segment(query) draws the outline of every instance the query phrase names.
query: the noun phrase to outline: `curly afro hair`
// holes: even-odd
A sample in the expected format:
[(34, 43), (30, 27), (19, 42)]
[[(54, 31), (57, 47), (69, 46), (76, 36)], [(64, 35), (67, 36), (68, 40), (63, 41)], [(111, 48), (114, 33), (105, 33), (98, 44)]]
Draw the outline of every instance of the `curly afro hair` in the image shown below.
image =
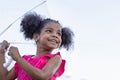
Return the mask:
[(73, 37), (74, 33), (67, 27), (62, 27), (60, 23), (58, 21), (48, 18), (46, 18), (46, 19), (34, 12), (35, 13), (29, 13), (24, 16), (22, 20), (20, 26), (21, 24), (21, 28), (20, 31), (24, 33), (25, 40), (26, 39), (33, 39), (33, 35), (34, 33), (38, 33), (39, 34), (41, 30), (46, 24), (50, 22), (54, 22), (60, 25), (62, 29), (62, 34), (61, 39), (62, 37), (62, 42), (60, 46), (60, 48), (63, 47), (67, 49), (65, 50), (70, 50), (68, 49), (72, 46), (73, 42)]

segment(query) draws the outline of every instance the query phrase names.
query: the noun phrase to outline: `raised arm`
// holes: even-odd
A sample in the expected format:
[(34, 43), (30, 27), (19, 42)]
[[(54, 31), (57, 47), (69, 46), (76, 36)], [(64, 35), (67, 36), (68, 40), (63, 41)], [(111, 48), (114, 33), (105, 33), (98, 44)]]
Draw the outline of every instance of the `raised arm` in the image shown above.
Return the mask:
[(15, 71), (14, 73), (14, 68), (12, 68), (9, 72), (7, 69), (0, 65), (0, 80), (15, 80), (16, 78)]
[(4, 40), (1, 44), (0, 42), (0, 80), (14, 80), (16, 77), (14, 72), (12, 68), (12, 70), (8, 72), (8, 71), (3, 65), (5, 62), (5, 53), (8, 47), (9, 47), (9, 43), (8, 42)]

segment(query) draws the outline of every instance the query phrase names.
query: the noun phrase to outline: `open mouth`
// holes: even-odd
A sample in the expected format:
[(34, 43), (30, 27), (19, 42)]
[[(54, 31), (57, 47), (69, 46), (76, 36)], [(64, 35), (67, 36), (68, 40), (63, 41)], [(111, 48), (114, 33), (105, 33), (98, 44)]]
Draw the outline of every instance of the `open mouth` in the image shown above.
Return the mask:
[(49, 39), (48, 41), (52, 43), (57, 44), (58, 43), (57, 40), (53, 39)]

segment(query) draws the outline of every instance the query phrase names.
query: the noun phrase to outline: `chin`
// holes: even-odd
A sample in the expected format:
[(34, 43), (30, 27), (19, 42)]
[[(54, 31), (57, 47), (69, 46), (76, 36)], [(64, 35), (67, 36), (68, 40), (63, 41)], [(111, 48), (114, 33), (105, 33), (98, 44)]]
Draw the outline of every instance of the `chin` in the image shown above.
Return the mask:
[(55, 46), (49, 46), (49, 48), (47, 48), (53, 50), (59, 48)]

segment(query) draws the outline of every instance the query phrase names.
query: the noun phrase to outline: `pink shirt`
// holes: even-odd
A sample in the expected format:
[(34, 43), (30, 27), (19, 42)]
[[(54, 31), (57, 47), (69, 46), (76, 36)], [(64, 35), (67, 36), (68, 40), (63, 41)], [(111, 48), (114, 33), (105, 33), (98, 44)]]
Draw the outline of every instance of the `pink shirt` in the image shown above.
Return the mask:
[[(27, 55), (29, 56), (24, 55), (23, 58), (32, 65), (39, 69), (42, 69), (45, 65), (47, 61), (47, 59), (49, 59), (55, 56), (56, 55), (60, 55), (61, 57), (60, 52), (55, 53), (57, 54), (48, 54), (44, 56), (40, 56), (36, 58), (32, 58), (32, 55)], [(23, 72), (23, 69), (16, 63), (15, 62), (14, 71), (15, 69), (15, 73), (17, 76), (17, 80), (32, 80), (32, 79), (29, 75), (28, 76), (24, 70)], [(49, 78), (49, 80), (56, 80), (56, 78), (60, 76), (64, 73), (65, 63), (66, 62), (63, 58), (62, 61), (62, 62), (59, 69), (54, 75)]]

